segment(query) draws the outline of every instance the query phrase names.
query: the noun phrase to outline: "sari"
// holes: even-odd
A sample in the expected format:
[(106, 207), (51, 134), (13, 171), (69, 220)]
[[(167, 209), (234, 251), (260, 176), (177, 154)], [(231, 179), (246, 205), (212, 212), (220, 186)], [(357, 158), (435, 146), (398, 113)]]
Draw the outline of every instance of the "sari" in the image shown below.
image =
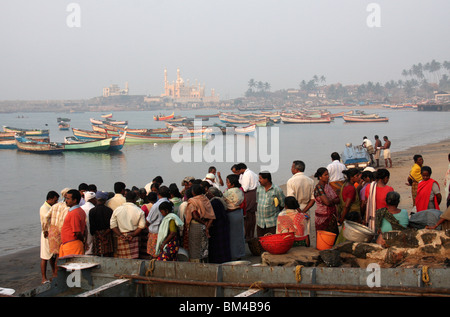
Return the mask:
[(276, 234), (291, 232), (295, 233), (294, 234), (294, 241), (297, 242), (305, 240), (309, 235), (309, 217), (305, 214), (293, 209), (286, 209), (281, 212), (278, 215), (276, 229)]
[[(379, 229), (382, 232), (387, 232), (382, 230), (383, 226), (383, 222), (386, 221), (389, 223), (392, 229), (390, 230), (403, 230), (407, 228), (401, 224), (399, 219), (405, 214), (401, 213), (406, 211), (407, 210), (402, 210), (402, 212), (401, 212), (397, 214), (399, 216), (397, 217), (393, 214), (389, 212), (387, 208), (381, 208), (376, 211), (375, 228), (375, 229), (377, 233)], [(407, 219), (407, 212), (406, 214), (406, 221)]]
[[(164, 217), (159, 228), (156, 246), (156, 249), (159, 254), (157, 259), (161, 261), (176, 261), (178, 252), (180, 246), (179, 237), (179, 232), (182, 231), (184, 225), (180, 218), (174, 213), (170, 213)], [(170, 232), (177, 232), (174, 236), (167, 244), (163, 246), (162, 252), (158, 252), (161, 248), (162, 244)]]
[[(418, 187), (416, 199), (416, 206), (417, 212), (418, 212), (431, 208), (428, 208), (430, 202), (430, 198), (432, 191), (433, 184), (436, 183), (439, 188), (439, 184), (433, 179), (431, 178), (427, 180), (422, 180), (418, 185)], [(436, 195), (435, 194), (433, 198), (434, 202), (434, 209), (440, 210)]]
[(337, 210), (335, 205), (331, 206), (326, 206), (322, 201), (320, 196), (326, 195), (330, 201), (338, 197), (334, 189), (328, 183), (323, 186), (317, 184), (314, 190), (314, 195), (316, 203), (315, 216), (315, 226), (316, 230), (321, 230), (331, 232), (338, 234), (337, 215)]
[(367, 225), (371, 230), (375, 231), (375, 224), (376, 210), (387, 207), (386, 201), (386, 197), (387, 193), (393, 191), (392, 187), (386, 185), (383, 187), (378, 186), (376, 180), (370, 184), (371, 185), (366, 187), (366, 193), (365, 193), (367, 201), (366, 208), (365, 221)]

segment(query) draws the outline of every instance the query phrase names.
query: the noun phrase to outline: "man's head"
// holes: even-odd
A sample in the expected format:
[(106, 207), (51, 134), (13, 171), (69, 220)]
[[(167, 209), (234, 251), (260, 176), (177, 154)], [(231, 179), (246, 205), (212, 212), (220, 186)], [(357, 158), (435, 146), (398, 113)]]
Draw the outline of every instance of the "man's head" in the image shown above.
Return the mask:
[(299, 172), (304, 172), (305, 170), (305, 163), (303, 161), (297, 160), (292, 162), (291, 170), (292, 174), (295, 174)]
[(125, 190), (126, 187), (125, 183), (121, 182), (116, 182), (114, 185), (114, 193), (119, 194), (123, 194)]
[(268, 186), (272, 184), (272, 180), (271, 173), (267, 172), (260, 172), (259, 175), (259, 181), (262, 186)]
[(168, 187), (163, 185), (164, 186), (160, 186), (158, 190), (158, 196), (162, 198), (167, 198), (168, 200), (171, 196), (171, 193), (169, 188)]
[(81, 195), (79, 191), (75, 189), (71, 189), (66, 193), (65, 198), (66, 204), (68, 207), (72, 207), (78, 205), (81, 199)]
[(59, 195), (56, 191), (49, 191), (46, 198), (47, 203), (52, 206), (57, 202), (60, 196)]
[(338, 161), (340, 160), (340, 156), (337, 152), (334, 152), (331, 154), (331, 158), (333, 161), (338, 160)]

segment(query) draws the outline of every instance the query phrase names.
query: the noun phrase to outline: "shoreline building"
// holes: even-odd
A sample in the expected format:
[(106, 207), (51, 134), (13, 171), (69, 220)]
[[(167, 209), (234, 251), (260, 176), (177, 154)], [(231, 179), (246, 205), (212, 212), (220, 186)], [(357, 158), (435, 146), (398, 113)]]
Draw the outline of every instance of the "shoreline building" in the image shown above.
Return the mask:
[(117, 84), (113, 84), (108, 87), (104, 87), (103, 90), (103, 97), (118, 96), (128, 95), (129, 91), (128, 82), (125, 83), (125, 88), (123, 89), (121, 89)]
[(170, 98), (177, 102), (219, 102), (219, 96), (215, 94), (215, 90), (211, 88), (211, 96), (205, 96), (205, 85), (201, 85), (196, 82), (194, 85), (190, 85), (189, 80), (186, 82), (182, 79), (180, 73), (180, 69), (177, 69), (177, 79), (171, 83), (169, 83), (167, 73), (167, 69), (164, 70), (164, 92), (160, 97), (166, 98)]

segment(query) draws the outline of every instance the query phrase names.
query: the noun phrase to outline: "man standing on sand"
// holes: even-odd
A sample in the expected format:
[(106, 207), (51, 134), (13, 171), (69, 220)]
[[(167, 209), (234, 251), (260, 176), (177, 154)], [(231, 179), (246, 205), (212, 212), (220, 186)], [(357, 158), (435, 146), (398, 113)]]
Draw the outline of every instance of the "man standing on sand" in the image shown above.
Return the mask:
[(242, 163), (238, 163), (236, 169), (239, 174), (239, 182), (244, 193), (246, 204), (246, 209), (244, 213), (244, 220), (245, 234), (246, 242), (250, 240), (255, 237), (256, 219), (257, 203), (256, 192), (259, 182), (259, 178), (257, 174), (247, 168), (246, 164)]
[(383, 137), (385, 143), (384, 144), (383, 149), (383, 153), (385, 161), (385, 165), (387, 169), (388, 165), (388, 160), (390, 164), (390, 166), (388, 167), (392, 168), (391, 152), (390, 151), (391, 141), (387, 139), (389, 138), (386, 136)]
[(375, 152), (374, 148), (371, 141), (365, 136), (364, 135), (362, 145), (367, 151), (370, 156), (371, 160), (371, 165), (375, 164), (374, 163), (374, 159), (373, 155)]
[(126, 202), (126, 200), (124, 196), (126, 187), (125, 183), (121, 182), (116, 182), (114, 185), (114, 190), (115, 196), (110, 199), (106, 201), (105, 205), (110, 208), (114, 211), (116, 208), (120, 206)]
[(375, 140), (375, 153), (374, 157), (377, 163), (376, 168), (380, 167), (379, 166), (379, 160), (382, 147), (382, 145), (381, 140), (380, 140), (378, 135), (376, 135), (374, 136)]
[(61, 245), (59, 254), (60, 258), (69, 255), (80, 255), (84, 254), (84, 245), (86, 225), (86, 213), (79, 205), (81, 199), (81, 195), (79, 191), (75, 189), (71, 189), (66, 194), (66, 205), (70, 208), (65, 218), (64, 223), (61, 229)]
[(305, 169), (305, 165), (303, 161), (298, 160), (293, 162), (291, 167), (291, 171), (293, 175), (287, 182), (287, 196), (294, 196), (297, 200), (300, 206), (300, 212), (304, 213), (308, 212), (310, 208), (314, 205), (315, 201), (314, 194), (314, 181), (310, 178), (304, 174)]
[(327, 168), (329, 175), (329, 183), (330, 185), (338, 195), (340, 189), (344, 183), (345, 179), (345, 178), (342, 172), (343, 171), (347, 169), (346, 165), (341, 162), (340, 160), (340, 156), (337, 152), (333, 152), (331, 155), (332, 163), (328, 164), (326, 168)]
[(57, 202), (59, 198), (59, 194), (55, 191), (51, 191), (47, 194), (45, 203), (40, 207), (40, 218), (42, 231), (41, 234), (41, 244), (40, 249), (41, 267), (42, 283), (46, 283), (49, 282), (46, 276), (47, 264), (50, 260), (50, 264), (54, 277), (56, 274), (56, 261), (54, 255), (50, 251), (49, 243), (48, 238), (48, 232), (46, 229), (46, 216), (51, 207)]

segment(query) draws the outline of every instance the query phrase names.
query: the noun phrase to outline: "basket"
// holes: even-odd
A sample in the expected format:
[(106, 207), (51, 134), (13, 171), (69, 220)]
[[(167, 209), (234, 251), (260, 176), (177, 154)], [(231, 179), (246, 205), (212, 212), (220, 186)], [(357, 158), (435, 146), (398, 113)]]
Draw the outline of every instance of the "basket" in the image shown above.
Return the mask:
[(247, 241), (248, 245), (250, 251), (252, 255), (256, 256), (260, 256), (264, 251), (258, 238), (253, 238)]
[(288, 233), (284, 233), (267, 235), (259, 238), (259, 240), (263, 249), (272, 254), (283, 254), (289, 251), (293, 245), (295, 237), (293, 231)]

